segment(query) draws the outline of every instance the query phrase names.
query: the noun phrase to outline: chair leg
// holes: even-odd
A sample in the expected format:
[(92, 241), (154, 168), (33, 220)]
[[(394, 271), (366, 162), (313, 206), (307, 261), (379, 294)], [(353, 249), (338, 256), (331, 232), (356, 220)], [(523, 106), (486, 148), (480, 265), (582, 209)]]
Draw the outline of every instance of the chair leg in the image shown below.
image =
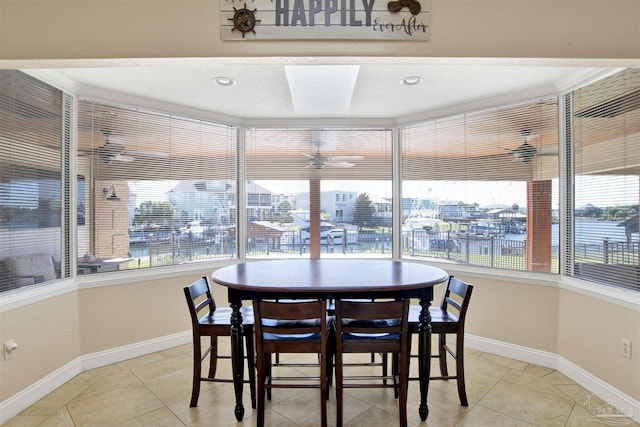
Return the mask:
[(446, 345), (446, 334), (442, 333), (438, 337), (439, 341), (438, 348), (439, 353), (438, 354), (441, 376), (445, 377), (448, 376), (447, 359), (446, 354), (447, 356)]
[(200, 390), (201, 366), (202, 361), (201, 356), (202, 355), (200, 337), (198, 336), (193, 338), (193, 370), (192, 393), (191, 398), (190, 407), (196, 407), (199, 398), (199, 394)]
[(457, 385), (459, 397), (462, 406), (468, 406), (465, 383), (464, 366), (464, 333), (458, 333), (456, 343), (456, 369)]
[[(264, 378), (261, 380), (266, 384), (271, 384), (272, 372), (272, 354), (268, 353), (269, 354), (265, 354)], [(272, 390), (270, 386), (266, 388), (267, 399), (270, 401), (272, 397)]]
[(256, 407), (256, 377), (255, 356), (255, 352), (253, 336), (253, 331), (252, 330), (248, 331), (245, 331), (246, 335), (245, 335), (247, 354), (247, 359), (249, 382), (251, 398), (251, 405), (254, 410)]
[[(408, 423), (407, 412), (408, 381), (408, 377), (409, 363), (410, 353), (408, 351), (407, 354), (402, 356), (402, 363), (400, 364), (399, 381), (399, 409), (400, 427), (407, 427)], [(395, 387), (393, 392), (398, 393), (398, 387)], [(398, 355), (398, 360), (400, 359), (400, 355)]]
[(256, 422), (257, 427), (263, 427), (265, 420), (265, 380), (266, 374), (265, 370), (266, 364), (266, 358), (271, 356), (267, 354), (262, 355), (264, 356), (258, 358), (257, 363), (257, 424)]
[(209, 355), (210, 361), (208, 378), (215, 378), (217, 367), (218, 355), (217, 336), (211, 336), (211, 350)]
[(328, 387), (328, 373), (329, 369), (327, 361), (329, 358), (326, 354), (326, 348), (325, 350), (325, 357), (321, 359), (320, 368), (321, 372), (320, 377), (321, 386), (320, 384), (321, 392), (320, 400), (321, 402), (321, 427), (327, 427), (327, 409)]
[[(380, 354), (381, 358), (383, 379), (383, 384), (387, 385), (387, 381), (386, 377), (388, 376), (388, 354), (386, 353), (382, 353)], [(375, 362), (374, 354), (372, 352), (372, 358), (371, 363)], [(393, 366), (392, 368), (392, 373), (393, 371)]]
[[(396, 376), (399, 374), (399, 361), (398, 354), (396, 353), (392, 353), (392, 375), (395, 381)], [(398, 399), (399, 395), (398, 388), (394, 386), (394, 398)], [(385, 372), (383, 368), (383, 375), (387, 376), (386, 375), (386, 370)], [(384, 354), (385, 360), (386, 358), (386, 354)], [(386, 380), (385, 383), (386, 385)]]
[(326, 372), (326, 379), (327, 385), (326, 396), (326, 400), (329, 400), (330, 396), (330, 392), (329, 389), (333, 383), (333, 371), (335, 352), (334, 343), (334, 339), (333, 335), (330, 335), (327, 346), (326, 355), (326, 360), (323, 362), (326, 366), (327, 371)]
[(335, 359), (336, 381), (336, 427), (342, 427), (343, 421), (343, 366), (342, 355), (336, 354)]

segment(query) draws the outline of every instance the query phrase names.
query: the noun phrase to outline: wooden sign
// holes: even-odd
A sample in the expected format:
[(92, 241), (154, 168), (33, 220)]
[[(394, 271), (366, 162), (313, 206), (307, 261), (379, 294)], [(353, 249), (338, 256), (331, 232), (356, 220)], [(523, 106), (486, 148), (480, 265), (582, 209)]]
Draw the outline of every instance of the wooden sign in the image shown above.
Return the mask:
[(427, 0), (252, 0), (247, 1), (233, 0), (221, 0), (221, 40), (313, 39), (339, 39), (428, 41), (430, 32), (429, 19), (430, 13)]

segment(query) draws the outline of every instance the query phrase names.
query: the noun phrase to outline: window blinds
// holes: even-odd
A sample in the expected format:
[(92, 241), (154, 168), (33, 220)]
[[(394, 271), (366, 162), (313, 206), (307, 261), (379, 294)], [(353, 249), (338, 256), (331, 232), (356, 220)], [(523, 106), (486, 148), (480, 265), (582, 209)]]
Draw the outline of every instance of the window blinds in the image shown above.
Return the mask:
[[(84, 99), (78, 103), (78, 172), (89, 177), (85, 192), (78, 197), (87, 201), (91, 216), (78, 231), (78, 257), (125, 260), (116, 268), (154, 267), (217, 257), (235, 256), (235, 221), (236, 131), (230, 126), (149, 110), (112, 105), (102, 102)], [(81, 272), (95, 272), (89, 269)], [(100, 267), (98, 271), (108, 271)]]
[[(492, 267), (557, 272), (557, 226), (552, 226), (552, 221), (557, 215), (557, 193), (551, 190), (558, 177), (558, 134), (557, 99), (551, 98), (460, 115), (444, 117), (405, 127), (402, 132), (403, 249), (404, 255), (454, 259), (467, 263)], [(527, 245), (526, 239), (534, 235), (538, 244), (535, 248)]]
[[(247, 238), (247, 256), (304, 254), (311, 257), (347, 252), (369, 252), (378, 256), (391, 256), (391, 212), (390, 207), (392, 196), (392, 133), (390, 129), (264, 128), (246, 129), (245, 142), (246, 146)], [(376, 235), (375, 226), (387, 227), (385, 236)], [(359, 198), (364, 207), (354, 213)], [(358, 212), (365, 212), (367, 217), (360, 217)], [(384, 249), (380, 243), (381, 237), (385, 243)], [(313, 245), (317, 237), (319, 244)]]
[(572, 137), (575, 148), (574, 159), (574, 187), (573, 224), (575, 236), (573, 274), (577, 277), (596, 282), (636, 289), (640, 288), (639, 268), (638, 207), (640, 195), (640, 69), (628, 69), (573, 92), (573, 132)]
[(62, 164), (63, 140), (63, 92), (16, 70), (0, 70), (0, 238), (3, 242), (0, 246), (0, 291), (8, 290), (23, 286), (56, 279), (63, 274), (60, 270), (62, 259), (62, 239), (69, 230), (62, 227), (67, 224), (63, 186)]

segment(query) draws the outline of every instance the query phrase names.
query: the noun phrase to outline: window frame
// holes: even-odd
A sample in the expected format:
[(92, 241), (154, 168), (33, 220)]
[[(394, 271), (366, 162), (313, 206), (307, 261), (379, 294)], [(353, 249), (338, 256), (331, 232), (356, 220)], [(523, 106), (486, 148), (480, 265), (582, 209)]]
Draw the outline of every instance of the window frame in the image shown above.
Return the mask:
[[(610, 301), (626, 304), (636, 304), (637, 292), (589, 282), (583, 279), (577, 279), (568, 275), (571, 254), (571, 232), (570, 219), (566, 214), (568, 205), (572, 203), (572, 192), (567, 190), (571, 188), (571, 153), (566, 144), (566, 134), (569, 130), (563, 127), (565, 121), (559, 120), (560, 146), (566, 148), (560, 150), (560, 182), (565, 191), (560, 191), (560, 205), (565, 214), (560, 216), (560, 240), (563, 244), (560, 258), (561, 266), (559, 274), (554, 274), (550, 277), (542, 277), (539, 273), (523, 271), (516, 272), (456, 265), (453, 269), (448, 263), (443, 266), (454, 271), (460, 271), (470, 274), (489, 277), (520, 278), (528, 282), (546, 285), (555, 284), (567, 289), (576, 290), (587, 295), (594, 296)], [(80, 286), (87, 286), (89, 282), (72, 274), (71, 280), (49, 283), (44, 286), (29, 286), (9, 295), (5, 292), (0, 309), (14, 308), (23, 304), (48, 298), (49, 296), (69, 292)], [(117, 275), (105, 274), (98, 278), (93, 277), (96, 286), (100, 286), (135, 279), (142, 276), (133, 271)], [(242, 230), (246, 221), (242, 218), (245, 214), (243, 209), (237, 209), (239, 229), (237, 245), (238, 260), (245, 260), (245, 248)], [(396, 178), (401, 173), (399, 155), (394, 148), (393, 187), (394, 200), (401, 195), (399, 188), (401, 181)], [(152, 272), (147, 269), (145, 277), (156, 275), (166, 277), (167, 271), (177, 276), (191, 269), (184, 267), (171, 266), (156, 269)], [(240, 160), (244, 158), (242, 127), (238, 127), (238, 148), (237, 155)], [(400, 218), (399, 214), (401, 207), (396, 201), (393, 206), (394, 229), (398, 229)], [(226, 264), (229, 260), (215, 260), (201, 265), (209, 270), (212, 266)], [(561, 100), (574, 90), (585, 86), (589, 82), (583, 82), (574, 88), (558, 94)], [(74, 237), (66, 245), (71, 248), (75, 247), (75, 226), (69, 234)], [(239, 167), (236, 172), (238, 182), (243, 182), (243, 168)], [(391, 127), (395, 135), (393, 146), (396, 147), (395, 141), (401, 125), (395, 125)], [(239, 185), (236, 200), (243, 200), (243, 186)], [(398, 259), (402, 256), (395, 251), (400, 246), (394, 243), (394, 259)], [(69, 186), (73, 194), (77, 188), (72, 179)], [(75, 161), (71, 161), (69, 170), (73, 172)], [(398, 233), (394, 233), (394, 242), (399, 239)], [(72, 99), (77, 100), (81, 95), (75, 94)], [(74, 266), (73, 258), (69, 260), (70, 266)], [(72, 140), (76, 139), (74, 127)], [(171, 104), (164, 107), (171, 111)], [(65, 95), (71, 92), (65, 90)], [(560, 108), (559, 114), (564, 114)], [(72, 225), (76, 220), (72, 218)]]

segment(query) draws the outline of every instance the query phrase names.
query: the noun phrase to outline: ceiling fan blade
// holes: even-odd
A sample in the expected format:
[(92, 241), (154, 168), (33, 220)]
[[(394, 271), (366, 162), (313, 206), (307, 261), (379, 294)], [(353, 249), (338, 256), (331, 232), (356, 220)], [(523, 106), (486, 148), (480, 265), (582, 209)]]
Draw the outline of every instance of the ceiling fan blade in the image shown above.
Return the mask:
[(545, 156), (546, 155), (558, 155), (559, 153), (559, 148), (557, 144), (552, 144), (554, 145), (548, 145), (537, 148), (537, 155)]
[(362, 160), (365, 158), (363, 156), (353, 155), (346, 155), (344, 156), (331, 156), (327, 158), (327, 161), (332, 162), (346, 162)]
[(135, 157), (125, 154), (117, 154), (112, 157), (113, 160), (118, 161), (127, 162), (131, 162), (135, 160)]
[(327, 162), (325, 166), (330, 167), (345, 168), (349, 168), (355, 166), (355, 164), (354, 163), (346, 162)]
[(149, 151), (133, 150), (126, 150), (126, 154), (134, 156), (154, 157), (157, 158), (165, 158), (169, 157), (168, 153), (164, 152)]

